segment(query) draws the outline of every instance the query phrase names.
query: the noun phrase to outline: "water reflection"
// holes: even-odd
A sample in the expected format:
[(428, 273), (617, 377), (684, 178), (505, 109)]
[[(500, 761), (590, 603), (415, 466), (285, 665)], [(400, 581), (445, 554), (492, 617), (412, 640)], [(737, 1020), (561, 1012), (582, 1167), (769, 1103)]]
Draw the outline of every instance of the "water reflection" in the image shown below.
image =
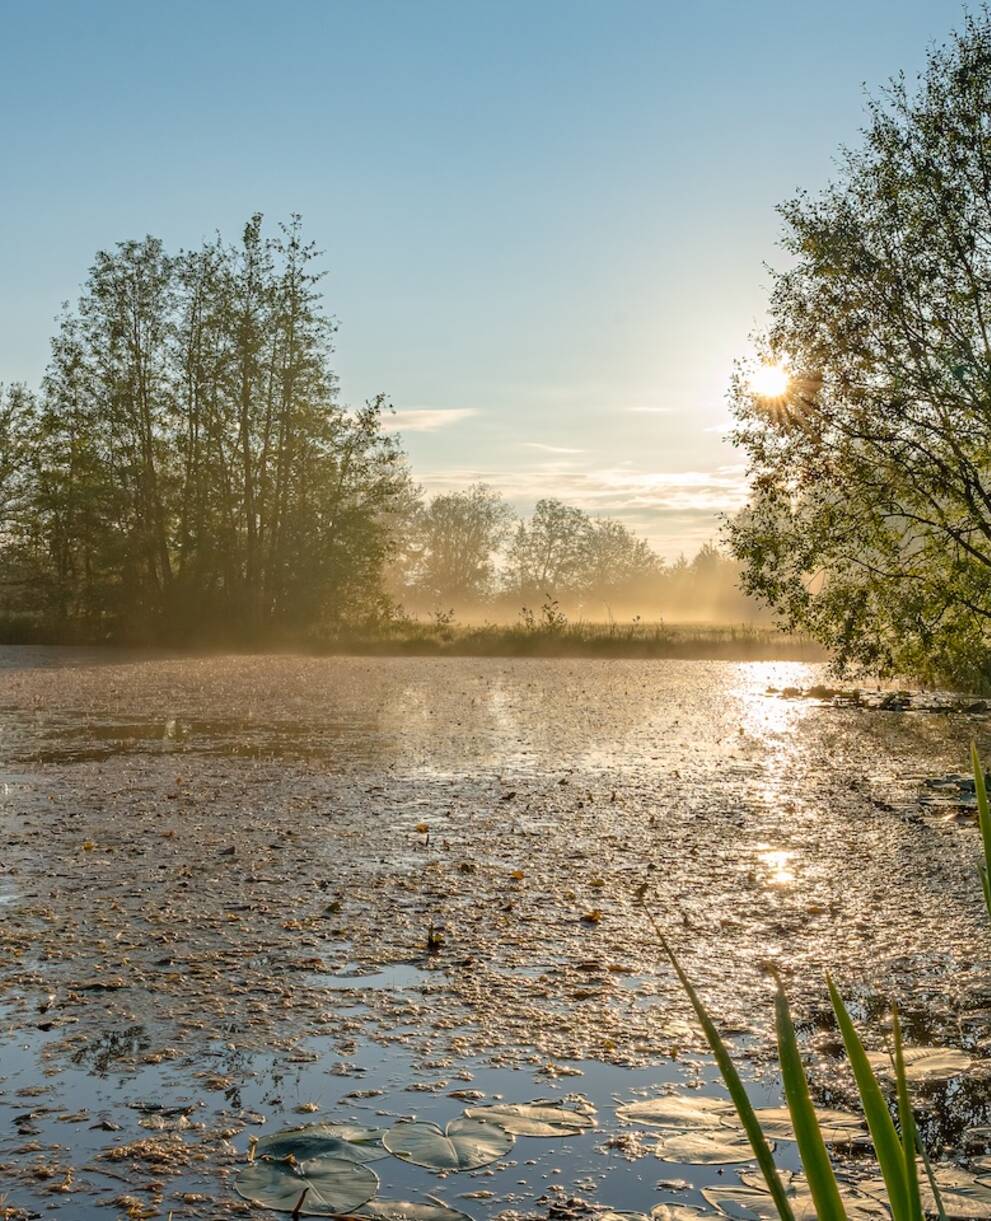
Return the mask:
[(796, 854), (790, 850), (760, 850), (762, 846), (758, 845), (758, 859), (766, 870), (766, 881), (769, 886), (784, 886), (795, 882), (795, 874), (790, 865)]

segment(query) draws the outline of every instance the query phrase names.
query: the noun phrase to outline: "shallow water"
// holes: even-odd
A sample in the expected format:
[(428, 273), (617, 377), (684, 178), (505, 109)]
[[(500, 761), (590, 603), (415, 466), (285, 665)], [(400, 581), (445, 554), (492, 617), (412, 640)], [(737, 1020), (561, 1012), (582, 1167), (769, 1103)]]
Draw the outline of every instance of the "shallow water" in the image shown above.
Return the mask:
[[(820, 681), (820, 668), (796, 663), (159, 656), (35, 648), (0, 650), (0, 1175), (12, 1203), (74, 1218), (107, 1217), (106, 1201), (128, 1192), (165, 1217), (238, 1215), (243, 1206), (228, 1185), (252, 1135), (290, 1121), (403, 1114), (455, 1118), (462, 1104), (449, 1091), (469, 1088), (519, 1101), (578, 1090), (599, 1106), (600, 1131), (571, 1141), (519, 1141), (508, 1170), (444, 1179), (438, 1193), (480, 1218), (511, 1208), (526, 1211), (551, 1187), (617, 1208), (647, 1209), (665, 1198), (701, 1203), (697, 1191), (658, 1189), (658, 1181), (714, 1182), (721, 1168), (674, 1165), (601, 1148), (621, 1127), (611, 1111), (653, 1083), (711, 1081), (711, 1068), (633, 900), (640, 883), (711, 1007), (751, 1057), (755, 1093), (775, 1097), (773, 1078), (761, 1076), (770, 1024), (765, 962), (777, 962), (804, 1018), (823, 1096), (844, 1093), (831, 1061), (822, 968), (829, 966), (866, 1017), (899, 998), (922, 1038), (988, 1052), (991, 987), (972, 826), (922, 802), (926, 780), (965, 768), (970, 737), (991, 748), (988, 717), (831, 708), (766, 692)], [(151, 1099), (194, 1106), (172, 1161), (106, 1155), (150, 1132), (130, 1105)], [(938, 1097), (926, 1118), (934, 1142), (955, 1142), (963, 1129)], [(422, 1191), (432, 1177), (392, 1161), (375, 1165), (391, 1187)], [(979, 1079), (965, 1087), (967, 1120), (987, 1122), (988, 1092)], [(431, 927), (442, 943), (426, 952)]]

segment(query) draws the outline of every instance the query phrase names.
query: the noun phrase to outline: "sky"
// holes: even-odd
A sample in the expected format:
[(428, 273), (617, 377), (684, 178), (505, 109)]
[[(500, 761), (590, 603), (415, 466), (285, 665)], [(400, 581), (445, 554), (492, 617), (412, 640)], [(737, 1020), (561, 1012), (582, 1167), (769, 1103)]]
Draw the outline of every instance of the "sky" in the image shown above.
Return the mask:
[(801, 189), (818, 190), (835, 171), (837, 149), (858, 139), (866, 85), (875, 88), (900, 69), (916, 74), (928, 48), (961, 22), (963, 7), (940, 0), (679, 0), (169, 0), (0, 0), (0, 381), (39, 380), (59, 304), (75, 297), (96, 251), (152, 232), (177, 249), (221, 233), (233, 240), (255, 210), (274, 224), (296, 211), (325, 255), (327, 306), (339, 321), (336, 361), (344, 402), (388, 394), (418, 481), (429, 495), (483, 480), (501, 489), (522, 513), (546, 495), (625, 520), (670, 559), (718, 536), (720, 515), (740, 507), (746, 496), (744, 459), (725, 439), (728, 374), (764, 317), (770, 266), (784, 266), (775, 206)]

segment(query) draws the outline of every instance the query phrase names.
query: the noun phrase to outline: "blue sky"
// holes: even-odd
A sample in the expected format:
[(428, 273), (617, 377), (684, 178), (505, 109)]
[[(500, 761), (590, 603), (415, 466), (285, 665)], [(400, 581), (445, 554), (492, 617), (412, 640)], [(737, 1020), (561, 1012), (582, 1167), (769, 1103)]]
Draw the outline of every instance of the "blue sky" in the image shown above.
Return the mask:
[(38, 380), (59, 302), (74, 296), (96, 249), (152, 232), (178, 248), (220, 231), (232, 238), (256, 209), (274, 222), (297, 210), (326, 255), (328, 306), (340, 321), (337, 362), (344, 398), (355, 403), (382, 390), (392, 397), (418, 479), (431, 492), (485, 479), (503, 488), (523, 511), (540, 495), (558, 495), (593, 511), (621, 516), (671, 557), (715, 535), (719, 512), (737, 507), (745, 493), (740, 458), (722, 439), (729, 367), (762, 317), (778, 226), (773, 206), (800, 187), (817, 188), (830, 175), (837, 146), (854, 141), (864, 112), (862, 86), (922, 66), (926, 47), (959, 24), (963, 8), (940, 0), (791, 0), (594, 0), (201, 0), (197, 3), (101, 0), (0, 0), (0, 380)]

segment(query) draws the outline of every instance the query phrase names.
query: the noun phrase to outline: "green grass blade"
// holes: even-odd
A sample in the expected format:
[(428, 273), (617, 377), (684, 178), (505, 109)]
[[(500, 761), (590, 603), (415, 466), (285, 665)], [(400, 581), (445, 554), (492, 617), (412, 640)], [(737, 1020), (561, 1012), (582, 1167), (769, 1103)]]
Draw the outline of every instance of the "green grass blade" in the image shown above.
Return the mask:
[(905, 1070), (899, 1017), (896, 1005), (893, 1010), (894, 1063), (896, 1078), (899, 1118), (901, 1127), (905, 1180), (912, 1216), (922, 1221), (923, 1217), (915, 1159), (917, 1136)]
[(702, 1027), (725, 1084), (750, 1143), (766, 1184), (782, 1221), (795, 1221), (794, 1214), (776, 1169), (771, 1152), (742, 1082), (723, 1042), (703, 1004), (653, 917), (647, 912), (648, 917), (660, 944), (672, 965)]
[(971, 758), (977, 802), (979, 825), (983, 844), (984, 860), (981, 870), (982, 884), (988, 914), (991, 915), (991, 882), (988, 877), (991, 872), (991, 815), (986, 788), (984, 772), (975, 741), (971, 743)]
[(941, 1195), (927, 1151), (916, 1130), (917, 1151), (922, 1159), (934, 1198), (939, 1221), (949, 1221), (943, 1205)]
[(819, 1221), (846, 1221), (846, 1215), (833, 1171), (811, 1099), (786, 996), (779, 980), (775, 1003), (779, 1061), (786, 1098), (802, 1162)]
[(859, 1037), (843, 1001), (831, 977), (827, 974), (827, 983), (833, 1008), (856, 1083), (879, 1165), (887, 1188), (889, 1204), (895, 1221), (913, 1221), (905, 1179), (903, 1149), (885, 1099)]

